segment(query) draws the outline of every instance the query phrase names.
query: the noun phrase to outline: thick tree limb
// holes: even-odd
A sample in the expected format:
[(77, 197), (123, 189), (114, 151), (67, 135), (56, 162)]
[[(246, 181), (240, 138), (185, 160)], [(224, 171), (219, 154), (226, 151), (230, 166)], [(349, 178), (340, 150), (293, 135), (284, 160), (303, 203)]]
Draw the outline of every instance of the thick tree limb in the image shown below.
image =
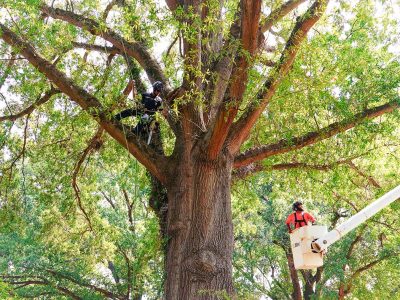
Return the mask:
[(328, 0), (316, 0), (314, 3), (301, 18), (297, 21), (280, 59), (280, 61), (257, 95), (257, 100), (247, 108), (245, 112), (237, 122), (235, 122), (230, 131), (228, 139), (229, 150), (232, 154), (237, 152), (242, 144), (247, 138), (253, 126), (275, 93), (279, 85), (288, 73), (294, 61), (301, 44), (306, 37), (308, 32), (321, 17), (327, 5)]
[(22, 40), (5, 26), (0, 23), (0, 37), (7, 43), (12, 46), (32, 64), (37, 69), (58, 87), (63, 93), (67, 95), (93, 117), (117, 142), (123, 146), (134, 156), (155, 176), (163, 183), (167, 179), (164, 173), (165, 167), (165, 161), (162, 156), (153, 151), (147, 144), (143, 142), (127, 128), (118, 122), (114, 121), (104, 110), (100, 102), (92, 95), (82, 88), (73, 83), (73, 81), (49, 62), (41, 57), (30, 44)]
[(322, 164), (322, 165), (315, 164), (315, 165), (304, 163), (297, 162), (289, 163), (284, 163), (276, 164), (269, 166), (264, 166), (260, 163), (252, 163), (248, 165), (237, 168), (232, 174), (235, 179), (242, 179), (250, 175), (252, 175), (258, 172), (264, 171), (275, 170), (281, 170), (300, 169), (313, 170), (326, 171), (332, 168), (332, 165), (326, 165)]
[(242, 101), (248, 79), (248, 72), (251, 64), (250, 57), (254, 55), (258, 45), (259, 21), (261, 10), (261, 0), (241, 0), (241, 41), (243, 50), (245, 54), (242, 53), (237, 59), (228, 89), (228, 93), (218, 111), (213, 128), (210, 132), (211, 134), (207, 151), (210, 158), (215, 159), (221, 150), (224, 144), (230, 128), (237, 114), (239, 106)]
[(151, 82), (158, 81), (156, 80), (162, 81), (169, 92), (168, 83), (160, 65), (150, 54), (145, 46), (139, 42), (128, 42), (121, 36), (107, 27), (103, 27), (97, 22), (78, 14), (68, 11), (56, 8), (53, 8), (46, 5), (42, 5), (41, 10), (43, 13), (53, 18), (65, 21), (80, 28), (87, 30), (92, 34), (101, 37), (109, 42), (118, 49), (137, 60), (146, 72), (148, 77)]
[(301, 4), (305, 2), (307, 0), (290, 0), (288, 1), (278, 8), (272, 11), (266, 18), (262, 20), (261, 31), (264, 33), (269, 30), (270, 30), (272, 26), (278, 22), (281, 19), (295, 9)]
[(14, 121), (22, 117), (31, 113), (39, 106), (45, 103), (50, 100), (51, 97), (56, 94), (60, 93), (60, 91), (56, 89), (52, 89), (48, 91), (42, 96), (39, 96), (35, 102), (31, 105), (20, 112), (19, 113), (6, 116), (0, 116), (0, 122), (6, 121), (6, 120), (10, 121)]
[(212, 80), (210, 85), (209, 83), (206, 93), (206, 99), (209, 99), (209, 113), (207, 122), (214, 123), (215, 118), (224, 98), (232, 73), (233, 66), (235, 61), (234, 57), (236, 57), (238, 49), (238, 39), (240, 38), (241, 30), (240, 24), (242, 11), (239, 7), (235, 16), (235, 20), (232, 24), (229, 31), (229, 36), (225, 42), (221, 52), (226, 54), (211, 68)]
[(198, 92), (201, 86), (202, 79), (198, 72), (201, 70), (202, 48), (202, 38), (201, 21), (201, 8), (203, 0), (185, 0), (184, 3), (185, 16), (183, 18), (182, 22), (184, 26), (190, 28), (190, 34), (188, 33), (183, 35), (184, 63), (184, 72), (185, 74), (182, 85), (186, 90), (191, 90)]
[(375, 118), (384, 114), (389, 113), (398, 108), (399, 108), (400, 104), (398, 100), (395, 100), (380, 106), (368, 109), (354, 115), (353, 118), (337, 122), (330, 125), (317, 131), (311, 132), (299, 137), (295, 137), (289, 140), (283, 139), (276, 143), (254, 148), (246, 151), (235, 158), (234, 166), (237, 168), (248, 165), (252, 163), (274, 155), (281, 154), (294, 150), (300, 149), (307, 146), (311, 145), (352, 128), (363, 121)]
[(234, 179), (243, 179), (248, 176), (253, 175), (258, 172), (275, 170), (282, 171), (280, 170), (300, 169), (308, 170), (325, 171), (331, 170), (339, 165), (346, 165), (357, 172), (358, 175), (368, 180), (371, 185), (377, 188), (381, 188), (381, 187), (372, 176), (368, 175), (361, 171), (359, 169), (352, 160), (363, 155), (359, 155), (328, 164), (311, 164), (299, 162), (284, 163), (280, 163), (268, 166), (264, 166), (259, 162), (252, 163), (248, 165), (235, 169), (232, 175)]
[(123, 52), (121, 50), (114, 46), (110, 47), (111, 46), (104, 46), (100, 45), (83, 43), (77, 42), (72, 42), (73, 46), (76, 48), (80, 48), (93, 51), (103, 52), (107, 54), (115, 54), (113, 55), (119, 54), (123, 54)]

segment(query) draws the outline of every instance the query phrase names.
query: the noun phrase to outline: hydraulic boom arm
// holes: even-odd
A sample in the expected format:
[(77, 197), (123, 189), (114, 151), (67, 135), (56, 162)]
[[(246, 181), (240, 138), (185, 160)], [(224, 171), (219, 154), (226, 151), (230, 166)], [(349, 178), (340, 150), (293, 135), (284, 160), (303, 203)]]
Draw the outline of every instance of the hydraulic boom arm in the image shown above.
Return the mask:
[(325, 235), (315, 241), (311, 244), (313, 251), (317, 252), (321, 252), (325, 251), (328, 247), (350, 231), (352, 230), (390, 204), (400, 198), (400, 185), (395, 188), (378, 199), (363, 209), (343, 223)]

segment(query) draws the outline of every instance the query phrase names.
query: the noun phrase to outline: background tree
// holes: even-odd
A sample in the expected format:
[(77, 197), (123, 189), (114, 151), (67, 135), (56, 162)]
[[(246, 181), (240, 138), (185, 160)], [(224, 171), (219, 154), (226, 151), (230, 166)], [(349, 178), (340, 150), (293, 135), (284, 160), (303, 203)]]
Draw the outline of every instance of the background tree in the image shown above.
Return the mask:
[[(165, 270), (164, 293), (167, 299), (211, 299), (234, 294), (232, 277), (233, 231), (231, 208), (231, 180), (264, 170), (264, 180), (273, 175), (274, 189), (285, 188), (280, 196), (289, 199), (295, 194), (304, 197), (314, 189), (298, 178), (298, 172), (309, 171), (311, 180), (317, 171), (328, 171), (328, 178), (320, 188), (326, 201), (332, 197), (358, 198), (361, 193), (372, 199), (396, 184), (396, 166), (398, 106), (399, 64), (392, 47), (397, 41), (396, 22), (387, 3), (372, 2), (347, 5), (341, 2), (315, 1), (297, 1), (262, 3), (258, 1), (211, 1), (166, 1), (166, 5), (150, 1), (111, 1), (105, 5), (96, 1), (66, 2), (2, 1), (1, 46), (4, 53), (1, 83), (6, 90), (2, 137), (4, 165), (1, 177), (3, 210), (10, 230), (19, 225), (18, 234), (6, 236), (26, 249), (24, 245), (37, 245), (37, 255), (49, 245), (56, 246), (43, 264), (33, 269), (27, 262), (37, 261), (23, 255), (23, 261), (17, 264), (16, 258), (2, 261), (7, 283), (16, 286), (13, 292), (23, 294), (27, 287), (34, 287), (36, 293), (51, 295), (58, 293), (77, 299), (90, 297), (131, 298), (143, 295), (147, 275), (160, 273), (158, 267), (140, 272), (144, 265), (151, 266), (158, 249), (165, 249)], [(131, 132), (129, 124), (116, 121), (112, 116), (128, 104), (120, 98), (129, 78), (135, 78), (142, 90), (147, 82), (162, 81), (166, 87), (164, 96), (170, 112), (162, 125), (162, 150), (157, 138), (150, 146)], [(145, 217), (139, 229), (134, 218), (137, 200), (149, 195), (149, 203), (158, 218), (162, 239), (154, 243), (154, 219)], [(96, 263), (103, 260), (111, 273), (109, 281), (96, 277)], [(167, 36), (174, 42), (158, 60), (153, 52)], [(350, 292), (356, 278), (349, 274), (350, 282), (341, 281), (336, 289)], [(86, 262), (69, 263), (75, 244)], [(147, 180), (133, 158), (138, 160), (151, 175)], [(275, 176), (277, 170), (291, 170), (291, 175)], [(68, 232), (67, 246), (59, 239)], [(69, 264), (75, 271), (70, 274), (64, 264)], [(54, 256), (65, 251), (65, 255), (54, 261)], [(293, 189), (294, 183), (301, 186), (301, 192)], [(354, 274), (364, 265), (354, 265)], [(92, 271), (76, 270), (81, 265)], [(145, 234), (152, 236), (147, 246)], [(276, 285), (284, 295), (285, 287)], [(148, 257), (145, 249), (153, 249)], [(379, 15), (379, 9), (388, 13)], [(321, 19), (328, 6), (326, 17)], [(383, 152), (379, 160), (373, 160)]]

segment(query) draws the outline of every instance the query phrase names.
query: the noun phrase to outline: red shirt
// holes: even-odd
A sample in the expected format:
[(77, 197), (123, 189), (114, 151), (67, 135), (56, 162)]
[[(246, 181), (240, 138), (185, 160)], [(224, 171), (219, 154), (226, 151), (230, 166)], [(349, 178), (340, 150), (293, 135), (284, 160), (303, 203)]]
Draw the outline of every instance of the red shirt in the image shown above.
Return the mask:
[[(306, 212), (298, 211), (294, 213), (292, 213), (290, 214), (287, 219), (286, 222), (287, 225), (294, 224), (296, 229), (304, 226), (307, 225), (308, 222), (315, 222), (315, 218), (310, 214)], [(294, 221), (297, 219), (297, 222)], [(295, 219), (295, 215), (296, 213), (296, 217)], [(303, 222), (298, 222), (301, 221)]]

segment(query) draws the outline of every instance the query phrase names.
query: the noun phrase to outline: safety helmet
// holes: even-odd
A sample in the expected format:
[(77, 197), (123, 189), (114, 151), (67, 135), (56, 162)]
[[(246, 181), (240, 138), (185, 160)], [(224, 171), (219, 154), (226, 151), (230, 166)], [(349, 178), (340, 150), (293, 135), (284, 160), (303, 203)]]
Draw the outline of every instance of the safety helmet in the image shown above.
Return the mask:
[(293, 203), (293, 210), (295, 211), (299, 210), (299, 206), (303, 205), (303, 203), (299, 201), (297, 201)]
[(164, 87), (162, 82), (158, 81), (157, 81), (153, 83), (153, 91), (157, 91), (162, 92)]

